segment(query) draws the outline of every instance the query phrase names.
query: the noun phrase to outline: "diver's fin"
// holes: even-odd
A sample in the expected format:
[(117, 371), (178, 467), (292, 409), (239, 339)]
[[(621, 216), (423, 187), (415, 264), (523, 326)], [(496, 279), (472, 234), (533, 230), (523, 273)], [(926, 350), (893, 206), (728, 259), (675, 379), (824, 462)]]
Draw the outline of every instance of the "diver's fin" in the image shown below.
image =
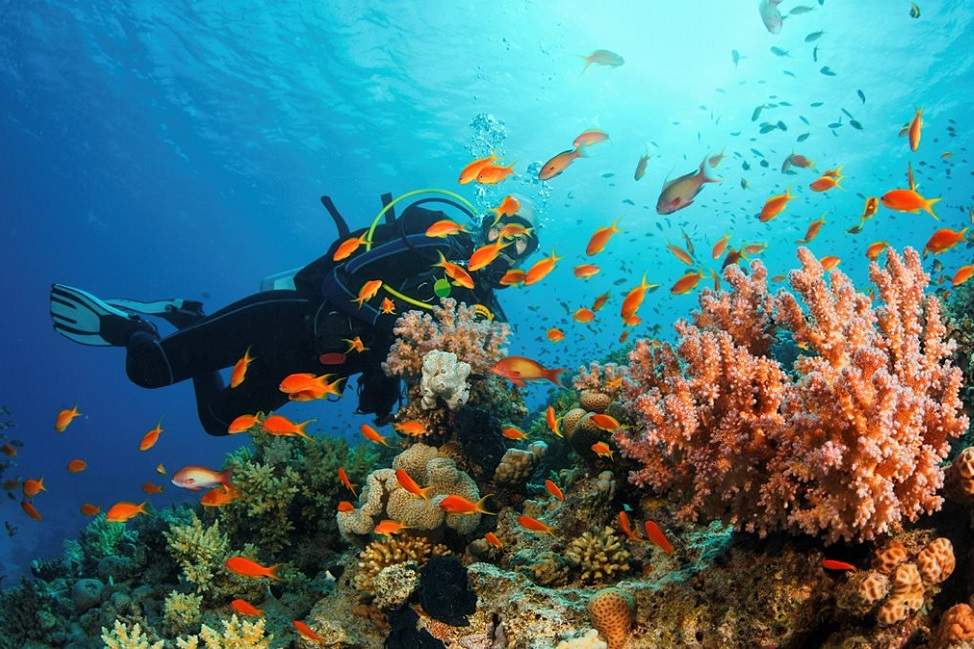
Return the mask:
[(350, 232), (348, 225), (344, 218), (338, 210), (329, 196), (321, 196), (320, 201), (334, 221), (338, 234), (338, 239), (343, 239), (347, 238)]
[(195, 300), (179, 299), (171, 299), (146, 302), (123, 298), (112, 298), (105, 300), (109, 305), (120, 309), (132, 314), (138, 314), (155, 316), (165, 320), (177, 328), (184, 328), (205, 317), (201, 302)]
[[(386, 210), (384, 219), (386, 224), (390, 224), (396, 221), (395, 207), (391, 207)], [(383, 208), (387, 208), (393, 199), (392, 193), (383, 193), (380, 197)]]
[(53, 284), (50, 293), (50, 312), (54, 330), (77, 343), (94, 346), (122, 346), (126, 344), (131, 334), (140, 329), (155, 333), (155, 329), (145, 321), (110, 304), (81, 289), (59, 284)]

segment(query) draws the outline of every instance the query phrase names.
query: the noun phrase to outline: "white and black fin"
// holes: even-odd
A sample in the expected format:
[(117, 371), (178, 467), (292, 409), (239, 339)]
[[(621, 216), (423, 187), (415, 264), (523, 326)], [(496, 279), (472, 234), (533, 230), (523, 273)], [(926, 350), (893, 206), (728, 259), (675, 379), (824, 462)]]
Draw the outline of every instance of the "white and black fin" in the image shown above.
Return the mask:
[(132, 314), (149, 315), (161, 318), (178, 328), (183, 328), (192, 324), (204, 317), (202, 303), (194, 300), (178, 299), (169, 299), (146, 302), (123, 298), (112, 298), (105, 301), (110, 305)]
[(77, 343), (94, 346), (120, 346), (125, 345), (130, 335), (138, 329), (154, 330), (146, 322), (112, 305), (81, 289), (59, 284), (53, 284), (50, 293), (50, 312), (54, 330)]

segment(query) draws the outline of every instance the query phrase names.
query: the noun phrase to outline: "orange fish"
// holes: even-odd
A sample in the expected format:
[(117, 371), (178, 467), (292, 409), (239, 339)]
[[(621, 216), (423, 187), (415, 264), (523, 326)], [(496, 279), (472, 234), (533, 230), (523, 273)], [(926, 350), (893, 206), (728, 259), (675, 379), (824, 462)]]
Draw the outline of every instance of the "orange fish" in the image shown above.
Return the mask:
[(881, 197), (881, 201), (883, 205), (891, 210), (916, 214), (922, 210), (926, 212), (939, 221), (939, 216), (933, 211), (933, 205), (940, 201), (940, 197), (928, 199), (922, 196), (913, 189), (895, 189), (888, 192)]
[(522, 441), (527, 439), (527, 434), (518, 427), (511, 425), (502, 428), (502, 436), (507, 439), (515, 441)]
[(345, 342), (349, 344), (349, 348), (344, 353), (349, 354), (353, 351), (357, 353), (363, 353), (369, 349), (365, 346), (360, 336), (356, 336), (355, 338), (351, 339), (342, 339), (342, 342)]
[(298, 424), (283, 416), (279, 415), (273, 415), (268, 417), (261, 422), (262, 430), (267, 433), (273, 436), (292, 437), (300, 437), (311, 440), (310, 436), (306, 433), (305, 428), (316, 420), (314, 419), (308, 420)]
[(639, 535), (633, 530), (627, 513), (623, 510), (621, 510), (618, 515), (618, 520), (620, 528), (626, 537), (631, 541), (636, 541), (640, 540)]
[(163, 463), (157, 464), (155, 471), (160, 475), (166, 475), (166, 470), (163, 464), (161, 464)]
[(160, 494), (163, 492), (163, 488), (161, 486), (151, 482), (146, 482), (142, 485), (142, 489), (146, 494), (153, 495)]
[(520, 526), (526, 530), (531, 532), (543, 534), (551, 534), (555, 531), (551, 527), (536, 519), (525, 515), (520, 515), (517, 519)]
[(391, 536), (409, 528), (399, 522), (393, 520), (385, 519), (375, 526), (373, 532), (376, 534), (386, 536)]
[(596, 298), (592, 305), (591, 309), (596, 312), (600, 310), (606, 303), (610, 297), (609, 293), (604, 293), (596, 297)]
[(974, 275), (974, 264), (960, 266), (952, 278), (952, 285), (955, 287), (962, 285)]
[(622, 319), (625, 326), (630, 327), (635, 327), (641, 323), (641, 318), (634, 314), (630, 314), (628, 315), (624, 315)]
[(39, 522), (43, 520), (43, 517), (33, 504), (26, 500), (21, 501), (21, 506), (23, 510), (28, 516), (34, 520)]
[(161, 420), (157, 425), (157, 426), (147, 432), (140, 441), (139, 448), (140, 451), (146, 451), (152, 448), (157, 442), (163, 430), (161, 426)]
[(360, 246), (365, 244), (367, 240), (368, 232), (364, 232), (361, 236), (348, 238), (340, 244), (333, 255), (333, 261), (340, 261), (345, 259), (352, 255)]
[(587, 147), (604, 142), (609, 139), (609, 135), (605, 132), (597, 129), (590, 129), (585, 131), (576, 137), (573, 142), (573, 147), (578, 148)]
[(825, 570), (846, 571), (855, 571), (856, 567), (849, 563), (841, 561), (829, 559), (824, 559), (821, 561), (821, 565)]
[(587, 323), (592, 322), (595, 318), (594, 312), (589, 309), (585, 307), (580, 307), (573, 315), (573, 319), (580, 323)]
[(233, 502), (239, 498), (241, 494), (236, 488), (231, 485), (222, 485), (214, 488), (207, 492), (201, 497), (200, 502), (203, 507), (221, 507)]
[(33, 498), (41, 492), (46, 491), (46, 488), (44, 484), (43, 477), (39, 479), (28, 479), (23, 482), (22, 488), (24, 496), (28, 498)]
[(695, 288), (704, 275), (697, 271), (689, 271), (680, 278), (670, 289), (672, 294), (677, 295), (686, 294)]
[(503, 286), (513, 286), (524, 283), (526, 279), (526, 271), (519, 269), (510, 269), (499, 279), (499, 284)]
[(599, 273), (601, 268), (594, 264), (582, 264), (577, 266), (572, 270), (576, 278), (587, 280)]
[(720, 281), (719, 277), (717, 273), (714, 269), (710, 269), (710, 275), (712, 279), (713, 283), (713, 291), (719, 291), (721, 287)]
[(337, 506), (337, 511), (341, 513), (349, 513), (355, 510), (354, 504), (349, 501), (340, 501)]
[(58, 432), (64, 432), (74, 419), (82, 414), (78, 410), (77, 406), (71, 407), (73, 408), (60, 410), (57, 414), (54, 428)]
[(343, 467), (339, 467), (337, 471), (337, 475), (340, 482), (343, 486), (353, 493), (353, 495), (357, 496), (357, 494), (354, 486), (350, 480), (348, 475), (346, 471)]
[(625, 343), (629, 336), (630, 332), (629, 330), (626, 330), (622, 332), (618, 338), (618, 343), (621, 344)]
[(299, 620), (293, 620), (292, 623), (293, 627), (297, 630), (300, 635), (308, 641), (318, 644), (324, 644), (324, 638), (311, 629), (307, 624)]
[(630, 290), (625, 297), (620, 310), (621, 317), (625, 320), (633, 316), (640, 307), (645, 298), (646, 292), (657, 288), (658, 284), (648, 284), (644, 273), (640, 285)]
[(561, 341), (566, 337), (563, 331), (555, 327), (552, 327), (547, 330), (546, 335), (549, 341), (556, 343)]
[(771, 281), (774, 283), (779, 283), (783, 282), (786, 278), (787, 277), (783, 274), (778, 274), (771, 277)]
[(252, 617), (263, 617), (264, 613), (262, 609), (257, 608), (245, 600), (237, 598), (231, 601), (230, 605), (233, 611), (242, 615)]
[(879, 256), (889, 245), (886, 241), (878, 241), (869, 245), (866, 250), (865, 254), (868, 259), (874, 262)]
[(908, 132), (908, 137), (909, 145), (912, 151), (917, 151), (920, 143), (922, 133), (923, 121), (923, 109), (918, 107), (912, 120), (909, 125)]
[(871, 197), (866, 200), (863, 213), (861, 216), (861, 220), (866, 220), (872, 217), (876, 214), (878, 208), (879, 200), (877, 197)]
[(519, 223), (509, 223), (502, 227), (498, 235), (500, 239), (509, 239), (529, 236), (534, 228), (527, 227)]
[(137, 505), (133, 503), (125, 501), (121, 501), (113, 505), (106, 513), (106, 521), (111, 522), (124, 523), (140, 514), (145, 514), (145, 502)]
[(560, 373), (564, 371), (564, 368), (545, 368), (534, 360), (521, 356), (508, 356), (495, 363), (490, 369), (492, 373), (509, 380), (518, 387), (524, 387), (527, 381), (542, 380), (547, 380), (560, 387), (558, 379)]
[(651, 520), (647, 520), (644, 525), (647, 537), (651, 542), (661, 548), (664, 552), (668, 554), (672, 552), (673, 548), (662, 529), (660, 528), (658, 524)]
[(276, 581), (280, 579), (277, 574), (278, 565), (264, 566), (250, 559), (239, 555), (234, 555), (226, 560), (224, 566), (230, 572), (237, 575), (250, 578), (268, 578)]
[(767, 199), (761, 210), (758, 218), (762, 222), (767, 222), (778, 216), (785, 208), (787, 204), (792, 198), (789, 187), (784, 194), (775, 195)]
[(712, 249), (712, 259), (715, 260), (719, 259), (723, 254), (727, 247), (729, 243), (731, 236), (730, 234), (726, 234), (716, 242)]
[(942, 228), (936, 231), (928, 240), (924, 248), (925, 252), (930, 252), (934, 254), (940, 254), (949, 250), (964, 240), (968, 228), (966, 227), (958, 231), (947, 228)]
[(398, 483), (402, 488), (411, 494), (425, 500), (429, 500), (429, 495), (432, 489), (432, 485), (423, 489), (405, 470), (397, 469), (395, 473)]
[(620, 427), (620, 423), (612, 416), (601, 413), (596, 413), (591, 416), (590, 420), (593, 425), (602, 430), (609, 432), (613, 432)]
[(487, 532), (484, 537), (485, 541), (492, 547), (496, 549), (499, 549), (503, 547), (503, 543), (497, 535), (493, 532)]
[(474, 283), (473, 279), (465, 269), (458, 265), (447, 260), (442, 252), (438, 252), (440, 259), (434, 266), (444, 269), (446, 275), (458, 285), (465, 288), (470, 289), (474, 289)]
[(584, 149), (572, 149), (560, 152), (547, 161), (540, 170), (538, 176), (538, 180), (547, 181), (561, 174), (579, 157), (586, 157)]
[(810, 168), (814, 167), (814, 163), (809, 159), (803, 155), (799, 154), (791, 154), (786, 160), (787, 166), (796, 166), (800, 168)]
[(247, 371), (249, 366), (255, 359), (249, 355), (252, 347), (248, 346), (244, 354), (234, 365), (231, 373), (231, 377), (229, 387), (234, 388), (238, 387), (245, 380)]
[(6, 455), (10, 457), (14, 457), (18, 454), (17, 448), (10, 443), (6, 441), (0, 448), (0, 452), (2, 452)]
[(479, 184), (496, 184), (502, 181), (512, 174), (514, 170), (514, 164), (507, 166), (489, 164), (481, 169), (476, 179)]
[(388, 297), (384, 297), (380, 309), (383, 314), (396, 314), (395, 303)]
[(551, 480), (549, 479), (545, 481), (544, 485), (547, 491), (555, 498), (560, 501), (564, 502), (565, 498), (563, 491)]
[(325, 394), (334, 392), (328, 380), (333, 375), (327, 374), (316, 376), (311, 373), (293, 373), (284, 378), (279, 385), (279, 390), (285, 394), (294, 395), (305, 393), (324, 396)]
[(836, 187), (841, 187), (838, 182), (841, 180), (841, 176), (824, 175), (812, 182), (809, 186), (814, 192), (824, 192)]
[(100, 507), (90, 503), (83, 503), (80, 507), (80, 513), (85, 516), (89, 517), (98, 515), (101, 512)]
[(554, 409), (550, 404), (546, 410), (546, 423), (551, 433), (558, 437), (563, 436), (560, 430), (559, 422)]
[(394, 429), (401, 434), (411, 437), (417, 437), (425, 435), (428, 433), (425, 423), (420, 420), (406, 420), (408, 421), (398, 422), (393, 424)]
[(485, 502), (491, 497), (490, 493), (476, 502), (470, 500), (458, 495), (449, 495), (439, 503), (440, 508), (448, 514), (465, 515), (481, 514), (490, 515), (497, 515), (493, 512), (487, 511), (484, 506)]
[(842, 177), (841, 173), (842, 167), (841, 165), (835, 168), (827, 170), (823, 172), (823, 176), (832, 178), (837, 180)]
[(78, 473), (83, 471), (87, 468), (87, 464), (85, 460), (81, 459), (73, 459), (68, 462), (67, 467), (68, 472), (73, 473)]
[(261, 423), (261, 414), (244, 414), (235, 418), (228, 427), (228, 434), (236, 434), (246, 432)]
[(667, 249), (680, 261), (688, 265), (694, 265), (694, 260), (690, 254), (674, 244), (667, 244)]
[(326, 383), (321, 387), (316, 386), (306, 390), (289, 393), (288, 398), (292, 401), (304, 402), (325, 399), (329, 395), (341, 398), (343, 388), (342, 384), (348, 377), (338, 377), (334, 382)]
[(385, 437), (384, 437), (375, 429), (367, 423), (362, 423), (360, 426), (360, 432), (365, 439), (376, 444), (384, 446), (388, 448), (392, 448)]
[(553, 250), (550, 256), (543, 258), (532, 265), (528, 270), (525, 278), (524, 285), (529, 286), (541, 281), (545, 277), (553, 270), (556, 264), (561, 258), (557, 256), (555, 251)]
[(614, 460), (613, 452), (606, 442), (600, 442), (602, 441), (594, 443), (591, 447), (591, 450), (597, 455), (601, 457), (607, 457)]
[(495, 216), (495, 223), (501, 218), (505, 216), (512, 216), (517, 214), (520, 210), (521, 206), (519, 201), (513, 195), (507, 195), (496, 208), (493, 209)]
[(366, 281), (359, 290), (357, 298), (353, 299), (352, 301), (357, 303), (361, 309), (364, 303), (374, 297), (380, 289), (382, 285), (382, 280), (376, 279)]
[(475, 180), (483, 168), (491, 164), (499, 158), (496, 155), (492, 154), (486, 157), (474, 160), (465, 166), (459, 175), (458, 182), (461, 184), (467, 184)]
[(809, 243), (816, 238), (825, 223), (824, 213), (823, 216), (809, 224), (803, 239), (796, 241), (796, 243), (803, 244)]
[(463, 226), (449, 219), (443, 219), (435, 222), (426, 229), (425, 233), (427, 237), (436, 238), (443, 238), (463, 232), (468, 232)]
[(474, 272), (485, 268), (495, 261), (500, 252), (505, 248), (510, 245), (510, 242), (504, 242), (499, 239), (496, 242), (484, 245), (474, 251), (467, 263), (467, 271)]
[(232, 473), (232, 469), (221, 472), (199, 466), (191, 465), (182, 468), (174, 474), (171, 482), (176, 486), (194, 491), (211, 488), (220, 484), (228, 484)]
[(839, 257), (835, 256), (826, 256), (819, 260), (824, 270), (828, 271), (833, 269), (839, 265), (841, 261)]
[(612, 236), (619, 231), (618, 225), (619, 221), (618, 219), (608, 226), (603, 227), (596, 230), (591, 237), (586, 247), (586, 255), (593, 256), (601, 252), (605, 247)]

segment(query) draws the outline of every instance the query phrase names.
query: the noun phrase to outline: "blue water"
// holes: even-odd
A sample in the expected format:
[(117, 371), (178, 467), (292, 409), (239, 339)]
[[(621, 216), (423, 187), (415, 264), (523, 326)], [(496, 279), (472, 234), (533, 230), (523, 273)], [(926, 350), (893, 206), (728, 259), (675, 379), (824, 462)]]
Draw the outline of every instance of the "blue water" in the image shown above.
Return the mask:
[[(211, 311), (257, 290), (262, 276), (302, 265), (321, 254), (336, 235), (317, 198), (328, 193), (356, 228), (368, 222), (379, 208), (379, 194), (431, 187), (454, 189), (487, 209), (511, 192), (534, 205), (545, 255), (553, 249), (564, 258), (550, 278), (533, 288), (505, 290), (501, 299), (517, 330), (510, 350), (570, 369), (617, 348), (619, 299), (644, 274), (663, 287), (647, 299), (637, 334), (657, 324), (668, 337), (670, 323), (694, 307), (698, 293), (672, 297), (667, 289), (687, 269), (664, 249), (686, 231), (709, 266), (709, 247), (725, 232), (740, 242), (768, 242), (763, 259), (773, 275), (794, 266), (794, 241), (826, 210), (827, 225), (811, 247), (816, 254), (842, 257), (840, 268), (866, 289), (865, 246), (876, 240), (921, 247), (937, 226), (930, 217), (881, 211), (858, 236), (845, 233), (863, 210), (864, 198), (906, 185), (905, 166), (912, 160), (922, 195), (944, 197), (937, 209), (947, 227), (967, 226), (974, 187), (971, 146), (973, 8), (966, 1), (921, 2), (921, 18), (910, 18), (908, 1), (785, 0), (782, 13), (804, 4), (813, 11), (787, 17), (780, 35), (768, 33), (752, 0), (664, 2), (494, 2), (490, 3), (138, 1), (123, 3), (11, 0), (0, 6), (0, 227), (3, 232), (0, 403), (11, 407), (24, 448), (4, 477), (44, 477), (49, 491), (35, 500), (45, 519), (40, 524), (25, 517), (16, 500), (3, 501), (0, 517), (19, 528), (14, 537), (0, 536), (4, 573), (17, 574), (36, 556), (52, 553), (84, 523), (78, 505), (144, 499), (140, 488), (161, 461), (170, 471), (186, 464), (217, 465), (242, 439), (208, 437), (198, 424), (190, 385), (147, 391), (127, 382), (121, 351), (78, 346), (51, 331), (46, 294), (52, 281), (84, 287), (100, 295), (150, 299), (175, 296), (202, 299)], [(692, 206), (666, 218), (655, 214), (656, 200), (664, 180), (693, 171), (703, 157), (723, 151), (719, 184), (707, 185)], [(539, 183), (527, 169), (570, 147), (573, 138), (587, 128), (605, 129), (611, 138), (549, 183)], [(459, 187), (456, 174), (470, 159), (493, 150), (515, 165), (518, 175), (495, 188)], [(337, 403), (290, 405), (285, 414), (326, 419), (320, 432), (355, 437), (354, 394)], [(603, 273), (584, 284), (571, 275), (593, 230), (619, 218), (622, 231), (598, 258)], [(805, 154), (822, 169), (843, 165), (843, 188), (816, 195), (807, 189), (813, 173), (781, 174), (781, 161), (792, 152)], [(782, 216), (765, 225), (754, 217), (767, 197), (788, 187), (797, 195)], [(575, 324), (566, 315), (608, 289), (614, 298), (591, 326)], [(912, 153), (896, 132), (922, 105), (926, 122), (920, 152)], [(624, 66), (583, 69), (581, 56), (603, 47), (624, 56)], [(76, 404), (84, 414), (61, 436), (51, 430), (56, 410)], [(161, 418), (165, 431), (156, 449), (140, 454), (137, 441)], [(972, 260), (970, 248), (960, 246), (940, 257), (947, 273)], [(652, 156), (645, 178), (632, 180), (636, 160), (647, 150)], [(89, 461), (87, 472), (69, 476), (64, 465), (75, 456)], [(168, 486), (154, 505), (192, 498)], [(554, 324), (569, 334), (556, 346), (542, 336)], [(788, 131), (757, 132), (764, 120), (785, 122)], [(750, 119), (756, 105), (791, 103), (766, 110), (756, 122)], [(546, 387), (531, 387), (533, 405), (546, 396)], [(825, 35), (809, 45), (804, 36), (822, 29)], [(864, 127), (854, 130), (843, 107)]]

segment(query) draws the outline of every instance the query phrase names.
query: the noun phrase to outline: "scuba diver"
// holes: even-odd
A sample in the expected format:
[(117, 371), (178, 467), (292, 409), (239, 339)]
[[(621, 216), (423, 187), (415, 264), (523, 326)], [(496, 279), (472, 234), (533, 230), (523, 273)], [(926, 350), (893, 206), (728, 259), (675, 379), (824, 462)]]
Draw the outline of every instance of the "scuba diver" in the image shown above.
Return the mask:
[[(400, 379), (385, 374), (381, 366), (395, 338), (392, 330), (399, 313), (416, 308), (427, 310), (447, 295), (465, 303), (483, 305), (500, 321), (507, 320), (494, 294), (504, 273), (524, 261), (539, 245), (533, 229), (503, 248), (493, 264), (475, 273), (475, 288), (469, 289), (447, 282), (436, 265), (442, 258), (464, 266), (476, 248), (499, 239), (501, 226), (491, 214), (483, 217), (472, 233), (465, 230), (443, 239), (425, 235), (431, 224), (452, 216), (431, 207), (442, 206), (476, 221), (475, 207), (458, 194), (436, 189), (443, 197), (424, 198), (408, 205), (397, 218), (394, 207), (402, 200), (432, 190), (417, 190), (394, 199), (383, 194), (383, 207), (370, 226), (353, 232), (328, 196), (320, 199), (335, 223), (339, 236), (325, 254), (301, 269), (265, 278), (260, 291), (207, 316), (198, 301), (176, 299), (147, 302), (125, 299), (101, 299), (81, 289), (54, 283), (50, 295), (50, 311), (55, 331), (81, 344), (126, 348), (126, 374), (137, 386), (157, 388), (193, 379), (199, 420), (209, 435), (228, 435), (228, 424), (241, 414), (272, 411), (287, 403), (289, 397), (278, 389), (282, 379), (293, 373), (331, 374), (333, 379), (358, 374), (358, 413), (374, 414), (378, 424), (389, 422), (393, 406), (401, 401)], [(233, 388), (225, 387), (219, 371), (232, 366), (248, 351), (253, 360), (244, 382)], [(378, 279), (383, 283), (378, 295), (360, 306), (355, 300), (364, 283)], [(335, 251), (352, 237), (361, 237), (363, 244), (350, 257), (334, 262)], [(177, 328), (164, 338), (144, 316), (157, 316)], [(518, 223), (532, 229), (530, 213), (525, 209), (505, 218), (503, 224)], [(352, 351), (349, 343), (357, 338), (365, 345), (363, 351)], [(382, 301), (390, 312), (388, 298), (394, 305), (395, 314), (376, 307)]]

